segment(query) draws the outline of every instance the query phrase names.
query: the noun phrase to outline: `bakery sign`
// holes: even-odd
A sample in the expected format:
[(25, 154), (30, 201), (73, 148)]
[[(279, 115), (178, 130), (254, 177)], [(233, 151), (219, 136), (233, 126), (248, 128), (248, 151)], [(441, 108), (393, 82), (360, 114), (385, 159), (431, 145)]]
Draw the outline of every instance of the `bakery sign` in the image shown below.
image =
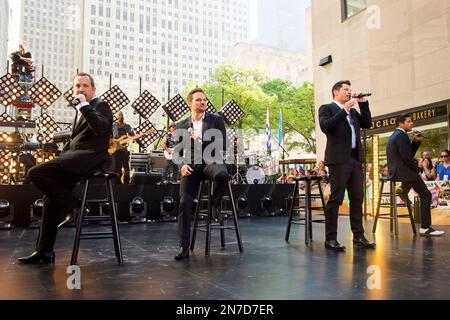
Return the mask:
[[(447, 115), (447, 105), (439, 106), (428, 108), (413, 112), (409, 112), (411, 115), (413, 122), (430, 119), (438, 117)], [(378, 119), (373, 120), (371, 129), (378, 129), (393, 126), (395, 126), (395, 122), (397, 115), (389, 117)]]

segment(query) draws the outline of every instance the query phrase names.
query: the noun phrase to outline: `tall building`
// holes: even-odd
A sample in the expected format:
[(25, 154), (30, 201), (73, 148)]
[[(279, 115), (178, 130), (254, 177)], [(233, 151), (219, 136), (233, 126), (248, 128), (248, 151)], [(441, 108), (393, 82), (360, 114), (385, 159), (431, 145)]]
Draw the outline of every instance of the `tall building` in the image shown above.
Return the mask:
[(8, 2), (8, 0), (0, 0), (0, 76), (2, 76), (6, 73), (8, 54), (8, 36), (10, 12)]
[[(314, 0), (311, 7), (313, 46), (313, 57), (315, 92), (315, 105), (317, 109), (324, 103), (329, 103), (331, 99), (331, 88), (335, 82), (344, 79), (352, 80), (352, 89), (357, 92), (371, 92), (370, 102), (373, 121), (372, 128), (366, 131), (368, 137), (366, 159), (367, 163), (373, 162), (375, 169), (377, 163), (386, 162), (386, 143), (395, 128), (395, 117), (402, 113), (411, 113), (415, 127), (430, 138), (423, 141), (416, 155), (420, 157), (420, 151), (429, 151), (433, 160), (437, 162), (440, 150), (449, 148), (450, 72), (450, 2), (430, 0), (415, 1), (363, 0), (342, 1)], [(316, 122), (318, 159), (322, 158), (327, 140)]]
[[(47, 79), (58, 87), (63, 93), (71, 87), (73, 77), (82, 66), (82, 41), (83, 37), (82, 30), (83, 21), (82, 10), (83, 1), (75, 0), (49, 0), (45, 1), (33, 0), (22, 0), (21, 7), (20, 30), (20, 42), (25, 46), (26, 50), (31, 52), (37, 69), (36, 80), (40, 79), (42, 72)], [(62, 98), (49, 108), (48, 112), (56, 121), (71, 123), (73, 119), (73, 110), (67, 106), (67, 102)], [(41, 111), (36, 109), (35, 114)]]
[(225, 62), (231, 64), (240, 65), (246, 67), (259, 68), (268, 79), (280, 79), (289, 81), (296, 85), (300, 85), (307, 81), (312, 82), (312, 72), (306, 56), (300, 52), (296, 52), (268, 46), (251, 43), (238, 43), (230, 49), (227, 53)]
[(293, 51), (305, 51), (306, 47), (306, 34), (305, 11), (311, 0), (257, 0), (257, 37), (254, 42)]
[[(150, 0), (146, 1), (138, 0), (118, 1), (86, 0), (84, 10), (85, 21), (84, 30), (84, 50), (83, 63), (84, 69), (93, 74), (97, 80), (99, 92), (108, 89), (110, 75), (113, 79), (113, 84), (117, 84), (128, 96), (132, 101), (139, 96), (139, 78), (142, 77), (142, 90), (148, 90), (161, 102), (167, 101), (169, 80), (171, 84), (171, 96), (182, 91), (187, 82), (192, 81), (202, 83), (208, 80), (215, 67), (224, 62), (225, 51), (238, 42), (247, 39), (248, 31), (248, 11), (249, 5), (247, 0)], [(125, 113), (128, 119), (130, 113)]]
[[(139, 96), (139, 79), (142, 78), (142, 90), (148, 90), (162, 102), (167, 101), (168, 82), (170, 81), (172, 95), (182, 91), (185, 84), (191, 80), (201, 83), (208, 80), (215, 67), (223, 63), (225, 51), (238, 42), (246, 40), (248, 35), (248, 0), (115, 0), (50, 0), (45, 2), (34, 0), (22, 0), (21, 38), (32, 52), (38, 65), (45, 65), (45, 75), (60, 88), (68, 88), (77, 69), (91, 73), (96, 80), (97, 93), (101, 94), (109, 88), (111, 75), (113, 85), (118, 85), (132, 101)], [(70, 121), (72, 114), (62, 102), (60, 107), (52, 107), (50, 111), (60, 121)], [(129, 107), (125, 112), (127, 119), (132, 114)], [(136, 117), (132, 117), (134, 126), (137, 122)]]

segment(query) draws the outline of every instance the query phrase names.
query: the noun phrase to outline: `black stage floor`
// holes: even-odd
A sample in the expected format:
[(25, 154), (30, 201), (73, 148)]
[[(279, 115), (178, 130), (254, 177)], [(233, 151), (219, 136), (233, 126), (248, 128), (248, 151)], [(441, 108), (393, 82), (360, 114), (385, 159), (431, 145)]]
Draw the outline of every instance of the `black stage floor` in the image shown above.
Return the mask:
[[(81, 269), (82, 290), (68, 290), (67, 281), (69, 276), (66, 272), (70, 259), (74, 228), (63, 229), (58, 236), (55, 265), (19, 265), (16, 258), (32, 252), (38, 230), (20, 229), (0, 232), (0, 299), (147, 299), (170, 300), (215, 299), (259, 300), (330, 299), (450, 299), (450, 275), (449, 270), (450, 252), (449, 227), (441, 228), (448, 233), (444, 238), (428, 239), (413, 235), (407, 223), (400, 223), (400, 234), (397, 238), (390, 234), (388, 221), (381, 221), (376, 237), (377, 249), (371, 252), (352, 247), (348, 217), (340, 217), (338, 241), (347, 246), (347, 253), (328, 252), (324, 247), (324, 224), (314, 224), (314, 242), (309, 248), (304, 245), (304, 226), (293, 226), (290, 243), (286, 243), (284, 239), (287, 217), (257, 217), (239, 219), (245, 252), (239, 253), (232, 231), (228, 231), (226, 248), (221, 250), (217, 229), (214, 236), (210, 257), (204, 257), (204, 234), (199, 235), (194, 253), (189, 260), (181, 262), (172, 259), (177, 249), (177, 223), (161, 223), (120, 226), (125, 263), (117, 265), (111, 240), (82, 240), (78, 263)], [(381, 276), (378, 290), (376, 281), (371, 281), (370, 266), (378, 266)], [(370, 230), (373, 221), (369, 218), (366, 222), (366, 230)], [(368, 280), (375, 288), (369, 289), (367, 285)], [(366, 232), (369, 239), (373, 236)]]

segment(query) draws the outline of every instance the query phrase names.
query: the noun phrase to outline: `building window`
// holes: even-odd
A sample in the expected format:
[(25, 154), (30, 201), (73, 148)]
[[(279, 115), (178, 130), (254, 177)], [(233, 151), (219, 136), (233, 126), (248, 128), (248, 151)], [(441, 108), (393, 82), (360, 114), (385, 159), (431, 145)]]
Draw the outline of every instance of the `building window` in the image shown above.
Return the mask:
[(344, 21), (353, 16), (366, 9), (367, 7), (367, 0), (341, 0), (342, 17), (342, 21)]

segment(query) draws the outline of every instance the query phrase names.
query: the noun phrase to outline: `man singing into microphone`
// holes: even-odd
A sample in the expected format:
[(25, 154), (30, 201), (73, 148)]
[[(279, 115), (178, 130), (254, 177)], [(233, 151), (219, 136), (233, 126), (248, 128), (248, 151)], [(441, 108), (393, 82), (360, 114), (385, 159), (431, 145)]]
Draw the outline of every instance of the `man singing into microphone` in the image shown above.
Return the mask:
[(28, 264), (35, 263), (53, 263), (56, 257), (53, 250), (58, 228), (72, 220), (73, 210), (79, 206), (80, 201), (72, 195), (72, 191), (83, 176), (88, 176), (90, 171), (98, 167), (109, 159), (108, 152), (108, 145), (112, 129), (113, 116), (108, 103), (94, 97), (96, 89), (92, 76), (86, 73), (80, 73), (75, 76), (73, 83), (74, 99), (75, 108), (81, 112), (81, 117), (72, 130), (70, 140), (65, 146), (59, 157), (55, 159), (29, 169), (28, 177), (37, 188), (44, 193), (44, 204), (40, 230), (35, 252), (27, 257), (19, 258), (19, 262)]
[(421, 227), (419, 232), (421, 236), (441, 236), (445, 232), (436, 230), (431, 225), (431, 202), (432, 196), (423, 180), (419, 174), (418, 162), (413, 158), (420, 145), (420, 138), (422, 134), (420, 132), (416, 132), (411, 143), (406, 132), (411, 131), (413, 124), (412, 117), (408, 114), (401, 114), (396, 119), (396, 125), (397, 127), (389, 139), (386, 148), (387, 161), (389, 173), (392, 180), (402, 182), (401, 191), (405, 197), (412, 187), (415, 192), (419, 194), (421, 207)]
[[(182, 161), (181, 167), (180, 194), (180, 206), (178, 218), (180, 248), (178, 253), (175, 257), (176, 260), (182, 260), (189, 257), (189, 252), (191, 219), (193, 208), (193, 201), (196, 196), (201, 180), (205, 178), (212, 180), (214, 184), (213, 197), (214, 212), (217, 219), (222, 218), (218, 216), (218, 210), (221, 198), (226, 189), (228, 178), (228, 172), (222, 158), (220, 161), (215, 161), (220, 152), (225, 150), (226, 142), (226, 131), (223, 118), (220, 116), (206, 112), (207, 106), (207, 99), (202, 89), (196, 88), (189, 93), (187, 97), (188, 104), (191, 110), (191, 116), (177, 124), (177, 136), (183, 136), (183, 140), (181, 143), (184, 154), (181, 160), (177, 155), (180, 146), (175, 146), (174, 157), (174, 161), (178, 162)], [(208, 159), (208, 150), (213, 146), (214, 159)], [(210, 133), (216, 131), (218, 134), (212, 139), (207, 139)]]
[[(321, 130), (327, 135), (327, 141), (325, 155), (325, 164), (329, 169), (329, 178), (331, 193), (325, 209), (326, 223), (326, 236), (325, 247), (330, 250), (345, 251), (345, 247), (337, 241), (338, 209), (344, 199), (345, 189), (347, 189), (350, 202), (350, 221), (354, 245), (364, 248), (375, 248), (375, 244), (371, 243), (365, 238), (362, 222), (363, 182), (363, 175), (362, 164), (364, 160), (364, 154), (360, 139), (360, 128), (371, 128), (371, 115), (368, 101), (363, 98), (352, 98), (350, 80), (336, 82), (332, 88), (333, 102), (319, 107), (319, 121)], [(359, 105), (360, 113), (355, 109)]]

